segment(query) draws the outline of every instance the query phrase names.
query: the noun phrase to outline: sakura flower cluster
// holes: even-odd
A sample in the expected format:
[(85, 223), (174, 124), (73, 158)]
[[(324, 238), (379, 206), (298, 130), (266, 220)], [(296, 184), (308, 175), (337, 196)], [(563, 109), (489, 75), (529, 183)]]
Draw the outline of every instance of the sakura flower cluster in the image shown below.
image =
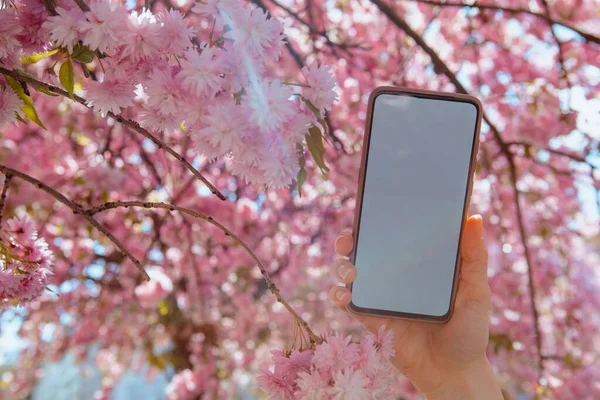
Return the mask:
[(382, 326), (377, 335), (369, 333), (362, 342), (352, 342), (350, 336), (345, 337), (339, 334), (327, 336), (324, 342), (312, 350), (272, 351), (273, 371), (265, 370), (257, 379), (260, 388), (273, 400), (300, 399), (323, 400), (335, 399), (352, 400), (386, 399), (391, 397), (391, 391), (396, 379), (395, 370), (389, 362), (390, 357), (395, 356), (393, 334)]
[(28, 216), (20, 218), (11, 218), (0, 231), (0, 307), (5, 308), (10, 306), (27, 304), (39, 297), (46, 286), (51, 267), (53, 263), (53, 256), (45, 239), (39, 237), (34, 223)]
[[(186, 16), (177, 10), (160, 11), (155, 14), (148, 10), (130, 11), (120, 1), (90, 0), (88, 12), (83, 10), (72, 0), (58, 2), (54, 15), (49, 15), (41, 4), (28, 0), (16, 0), (14, 8), (0, 9), (0, 64), (20, 68), (19, 57), (28, 57), (32, 51), (45, 54), (58, 49), (57, 53), (46, 57), (39, 63), (54, 80), (60, 75), (60, 83), (71, 82), (70, 75), (82, 85), (81, 95), (85, 97), (87, 104), (103, 116), (124, 114), (133, 115), (143, 127), (156, 134), (183, 130), (193, 138), (197, 152), (212, 160), (225, 155), (232, 171), (249, 183), (267, 184), (272, 187), (283, 187), (292, 183), (300, 170), (298, 144), (302, 145), (310, 127), (325, 128), (318, 122), (336, 99), (336, 82), (329, 68), (315, 64), (302, 70), (305, 82), (286, 82), (268, 73), (270, 66), (279, 59), (284, 43), (283, 25), (279, 20), (270, 17), (260, 8), (240, 0), (198, 2), (191, 10), (196, 21), (204, 21), (211, 31), (190, 24)], [(0, 126), (15, 119), (15, 108), (18, 104), (11, 93), (5, 90), (0, 95), (0, 104), (6, 103), (0, 116)], [(94, 73), (95, 79), (88, 79), (76, 69), (75, 74), (59, 65), (72, 62), (80, 63)], [(26, 22), (39, 28), (23, 36)]]
[(22, 105), (22, 102), (11, 88), (4, 88), (0, 87), (0, 127), (10, 122), (15, 124), (17, 123), (16, 114), (20, 109)]

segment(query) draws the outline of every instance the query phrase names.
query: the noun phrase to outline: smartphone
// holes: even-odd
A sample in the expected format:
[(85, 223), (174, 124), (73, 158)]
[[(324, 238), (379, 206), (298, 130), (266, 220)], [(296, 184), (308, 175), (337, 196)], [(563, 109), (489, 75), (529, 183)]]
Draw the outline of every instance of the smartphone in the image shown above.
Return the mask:
[(351, 311), (364, 314), (444, 323), (450, 319), (457, 289), (460, 266), (459, 248), (464, 224), (467, 217), (476, 161), (482, 112), (481, 103), (473, 96), (391, 87), (378, 87), (371, 94), (369, 99), (353, 231), (354, 249), (350, 256), (357, 269), (357, 277), (349, 287), (352, 292), (352, 302), (347, 306)]

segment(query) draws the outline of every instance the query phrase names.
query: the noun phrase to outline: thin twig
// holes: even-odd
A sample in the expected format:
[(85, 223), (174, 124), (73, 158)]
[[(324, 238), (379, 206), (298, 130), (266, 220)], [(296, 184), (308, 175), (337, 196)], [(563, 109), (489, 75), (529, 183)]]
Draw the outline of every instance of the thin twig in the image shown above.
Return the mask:
[(21, 172), (0, 164), (0, 172), (17, 177), (31, 184), (49, 194), (57, 200), (72, 210), (74, 214), (80, 215), (88, 221), (89, 223), (106, 236), (118, 247), (120, 251), (128, 257), (136, 266), (146, 281), (150, 281), (150, 278), (141, 264), (124, 246), (121, 242), (104, 227), (90, 215), (86, 213), (83, 207), (67, 198), (62, 194), (35, 178)]
[(74, 0), (74, 2), (78, 5), (81, 10), (85, 12), (90, 11), (90, 10), (89, 6), (84, 2), (86, 1), (80, 0)]
[(82, 211), (90, 217), (96, 214), (110, 209), (136, 207), (151, 209), (165, 209), (171, 211), (177, 211), (208, 222), (222, 231), (225, 235), (230, 237), (246, 251), (253, 259), (259, 268), (262, 275), (270, 291), (283, 306), (291, 313), (294, 318), (306, 331), (310, 337), (312, 343), (320, 344), (323, 340), (311, 330), (307, 322), (302, 319), (297, 313), (281, 295), (279, 289), (272, 280), (264, 265), (248, 245), (243, 241), (234, 233), (215, 219), (202, 213), (186, 208), (167, 203), (157, 202), (129, 201), (119, 201), (115, 202), (108, 202), (96, 207)]
[(5, 203), (6, 198), (8, 189), (12, 178), (12, 175), (7, 173), (5, 176), (4, 184), (0, 196), (0, 226), (1, 226), (3, 210)]
[[(223, 201), (227, 198), (213, 185), (195, 168), (182, 156), (161, 140), (142, 127), (135, 121), (125, 118), (121, 114), (117, 115), (109, 111), (107, 115), (114, 119), (128, 128), (140, 134), (150, 140), (157, 145), (159, 149), (163, 149), (182, 164), (209, 188), (210, 191)], [(71, 98), (65, 90), (50, 84), (38, 80), (30, 76), (14, 70), (10, 70), (0, 67), (0, 73), (7, 75), (23, 83), (26, 83), (35, 88), (41, 88), (53, 93), (59, 94), (66, 98)], [(90, 107), (85, 99), (75, 94), (75, 101), (89, 108)]]
[[(593, 168), (595, 167), (587, 161), (585, 157), (580, 155), (559, 150), (552, 149), (548, 148), (540, 148), (539, 150), (547, 151), (547, 152), (558, 155), (566, 157), (574, 161), (586, 164)], [(521, 146), (527, 148), (531, 148), (536, 146), (533, 144), (521, 141), (514, 141), (512, 142), (506, 142), (506, 146)]]
[(540, 0), (544, 8), (544, 12), (547, 20), (550, 31), (554, 40), (557, 45), (558, 49), (557, 53), (560, 66), (562, 72), (562, 76), (565, 80), (567, 87), (571, 90), (571, 84), (568, 73), (567, 68), (566, 70), (565, 60), (562, 43), (558, 38), (554, 30), (553, 23), (551, 17), (550, 8), (546, 0)]
[[(343, 50), (351, 49), (370, 50), (369, 48), (363, 47), (359, 44), (351, 44), (339, 43), (335, 42), (329, 38), (327, 31), (318, 29), (310, 22), (305, 21), (300, 15), (292, 10), (286, 6), (280, 3), (276, 0), (268, 0), (273, 4), (284, 11), (296, 20), (304, 25), (308, 28), (310, 33), (323, 37), (327, 43), (333, 46), (341, 48)], [(255, 0), (250, 0), (257, 4), (263, 1)], [(313, 13), (309, 13), (309, 17), (311, 17)]]
[(592, 34), (584, 32), (579, 29), (564, 22), (561, 22), (553, 19), (548, 15), (537, 13), (525, 8), (515, 8), (500, 6), (492, 4), (483, 4), (476, 2), (469, 4), (454, 2), (445, 2), (433, 0), (411, 0), (411, 1), (442, 7), (458, 7), (463, 8), (468, 7), (500, 11), (517, 14), (528, 14), (545, 20), (552, 24), (560, 25), (576, 33), (588, 41), (600, 44), (600, 38)]

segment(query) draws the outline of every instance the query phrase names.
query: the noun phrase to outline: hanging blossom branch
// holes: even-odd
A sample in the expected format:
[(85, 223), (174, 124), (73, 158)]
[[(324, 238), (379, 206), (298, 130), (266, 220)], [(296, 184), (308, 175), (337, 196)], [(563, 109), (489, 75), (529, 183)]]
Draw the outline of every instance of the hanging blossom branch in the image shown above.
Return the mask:
[[(208, 222), (222, 231), (225, 235), (230, 237), (250, 255), (256, 263), (270, 291), (285, 308), (308, 335), (312, 344), (320, 344), (324, 341), (310, 329), (308, 324), (291, 306), (282, 296), (279, 289), (272, 280), (264, 265), (250, 247), (233, 232), (212, 217), (199, 212), (182, 207), (166, 203), (155, 202), (129, 201), (108, 202), (96, 207), (85, 209), (78, 204), (70, 200), (54, 189), (35, 178), (21, 172), (0, 164), (0, 171), (7, 176), (16, 177), (25, 181), (44, 191), (72, 210), (74, 214), (80, 215), (84, 218), (93, 226), (109, 238), (136, 266), (146, 281), (150, 279), (140, 262), (129, 252), (119, 240), (93, 218), (93, 215), (110, 209), (136, 207), (151, 209), (165, 209), (171, 211), (177, 211)], [(4, 188), (8, 187), (5, 180)]]
[(42, 190), (50, 195), (61, 203), (70, 208), (74, 214), (80, 215), (88, 221), (89, 223), (106, 236), (117, 246), (117, 248), (131, 260), (140, 272), (144, 280), (149, 281), (150, 277), (149, 276), (141, 264), (125, 247), (116, 237), (90, 215), (86, 214), (84, 209), (78, 204), (70, 200), (54, 189), (35, 178), (6, 166), (0, 164), (0, 172), (23, 180)]
[[(152, 141), (159, 149), (163, 149), (170, 155), (176, 159), (186, 167), (192, 174), (206, 185), (210, 190), (214, 194), (221, 200), (226, 200), (225, 196), (194, 167), (180, 154), (174, 150), (168, 145), (152, 134), (146, 129), (142, 127), (135, 121), (125, 118), (121, 114), (116, 114), (111, 111), (107, 113), (107, 115), (128, 128)], [(19, 71), (6, 69), (0, 66), (0, 73), (8, 76), (22, 83), (26, 83), (36, 89), (41, 89), (56, 94), (60, 95), (66, 98), (71, 98), (68, 92), (58, 87), (38, 80)], [(87, 100), (75, 94), (72, 99), (78, 103), (90, 108)]]
[[(528, 285), (531, 303), (531, 309), (534, 323), (533, 327), (535, 334), (536, 348), (538, 356), (538, 382), (544, 373), (544, 368), (542, 354), (542, 336), (536, 299), (536, 289), (534, 284), (533, 265), (529, 248), (527, 241), (527, 233), (524, 225), (523, 214), (520, 202), (521, 194), (517, 186), (518, 178), (516, 165), (513, 156), (507, 144), (503, 140), (499, 130), (492, 122), (484, 111), (482, 116), (484, 121), (488, 124), (493, 135), (494, 139), (507, 159), (509, 166), (509, 174), (514, 195), (516, 212), (520, 235), (521, 242), (524, 250), (524, 255), (527, 266)], [(388, 19), (409, 36), (430, 56), (431, 61), (436, 68), (434, 69), (445, 75), (455, 87), (457, 91), (464, 94), (468, 94), (467, 90), (460, 82), (457, 77), (440, 57), (410, 25), (383, 0), (371, 0)]]
[(600, 38), (592, 34), (583, 31), (573, 26), (563, 22), (552, 19), (549, 14), (543, 14), (532, 11), (526, 8), (514, 8), (489, 4), (482, 4), (478, 2), (469, 3), (447, 2), (432, 0), (410, 0), (412, 1), (430, 5), (432, 6), (447, 7), (458, 7), (463, 8), (467, 7), (500, 11), (517, 14), (527, 14), (548, 21), (548, 23), (562, 26), (576, 33), (588, 41), (600, 44)]
[(96, 207), (84, 210), (83, 213), (90, 217), (98, 213), (111, 209), (135, 207), (150, 209), (163, 209), (171, 211), (176, 211), (206, 221), (221, 230), (226, 236), (230, 237), (246, 251), (252, 258), (258, 266), (270, 292), (276, 297), (277, 301), (283, 305), (294, 318), (297, 323), (304, 329), (309, 336), (311, 343), (317, 344), (321, 344), (323, 339), (316, 335), (310, 328), (308, 324), (290, 305), (282, 296), (279, 289), (272, 280), (264, 265), (250, 247), (233, 232), (212, 217), (202, 213), (183, 207), (161, 202), (127, 201), (117, 201), (115, 202), (108, 202)]

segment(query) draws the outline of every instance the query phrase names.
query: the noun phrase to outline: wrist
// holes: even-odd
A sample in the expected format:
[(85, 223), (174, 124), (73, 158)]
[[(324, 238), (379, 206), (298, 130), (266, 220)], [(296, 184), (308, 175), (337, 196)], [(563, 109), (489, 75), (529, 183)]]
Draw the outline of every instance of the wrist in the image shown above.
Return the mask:
[(462, 370), (451, 371), (443, 376), (441, 383), (434, 389), (424, 393), (428, 400), (474, 400), (478, 399), (495, 400), (503, 400), (503, 396), (498, 382), (487, 357), (483, 358), (470, 364), (468, 367)]

